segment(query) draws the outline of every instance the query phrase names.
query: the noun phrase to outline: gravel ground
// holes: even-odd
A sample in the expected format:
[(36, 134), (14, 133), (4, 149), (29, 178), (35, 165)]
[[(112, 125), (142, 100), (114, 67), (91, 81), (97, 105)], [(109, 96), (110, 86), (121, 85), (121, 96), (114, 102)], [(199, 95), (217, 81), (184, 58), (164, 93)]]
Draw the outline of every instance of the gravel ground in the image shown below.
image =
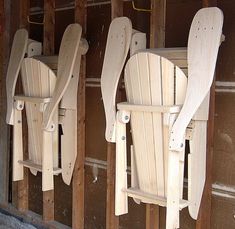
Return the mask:
[(36, 229), (35, 227), (28, 224), (22, 222), (15, 218), (11, 216), (3, 215), (5, 214), (0, 213), (0, 229)]

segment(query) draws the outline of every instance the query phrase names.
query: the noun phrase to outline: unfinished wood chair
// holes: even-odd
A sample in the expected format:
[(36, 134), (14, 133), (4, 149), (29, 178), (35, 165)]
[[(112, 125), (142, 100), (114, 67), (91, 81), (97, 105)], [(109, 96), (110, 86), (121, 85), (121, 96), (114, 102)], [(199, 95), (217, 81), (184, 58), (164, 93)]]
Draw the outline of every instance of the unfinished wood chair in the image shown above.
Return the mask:
[[(70, 183), (77, 153), (77, 118), (77, 93), (79, 77), (79, 72), (81, 56), (85, 54), (88, 49), (88, 45), (86, 41), (81, 39), (82, 29), (80, 25), (76, 24), (72, 24), (67, 27), (63, 36), (59, 53), (58, 62), (58, 70), (56, 75), (47, 65), (36, 59), (30, 58), (25, 58), (21, 64), (21, 73), (24, 95), (14, 95), (14, 113), (13, 130), (14, 134), (13, 145), (13, 180), (15, 181), (23, 179), (23, 167), (28, 167), (35, 176), (38, 172), (42, 172), (42, 190), (45, 191), (53, 189), (53, 176), (62, 173), (63, 180), (66, 184)], [(28, 150), (29, 158), (23, 161), (22, 126), (22, 111), (25, 105), (28, 129)], [(59, 122), (62, 126), (63, 135), (61, 137), (61, 162), (59, 162)]]
[[(179, 228), (179, 211), (188, 206), (190, 214), (195, 220), (197, 217), (205, 181), (206, 139), (206, 134), (209, 104), (209, 92), (213, 79), (218, 51), (222, 34), (223, 14), (218, 8), (203, 8), (195, 16), (191, 26), (188, 43), (188, 80), (182, 70), (173, 63), (165, 58), (155, 54), (153, 50), (147, 50), (133, 55), (127, 63), (125, 70), (125, 85), (127, 97), (127, 102), (117, 104), (118, 111), (116, 117), (116, 130), (113, 136), (116, 143), (116, 188), (115, 215), (121, 215), (128, 212), (128, 196), (133, 198), (136, 203), (140, 202), (160, 205), (167, 207), (166, 228), (171, 229)], [(185, 147), (185, 139), (187, 127), (191, 130), (189, 164), (188, 200), (184, 200), (182, 196), (183, 191)], [(127, 186), (126, 124), (130, 121), (131, 127), (131, 132), (133, 144), (131, 148), (131, 187)], [(110, 89), (106, 93), (113, 97), (115, 92)]]

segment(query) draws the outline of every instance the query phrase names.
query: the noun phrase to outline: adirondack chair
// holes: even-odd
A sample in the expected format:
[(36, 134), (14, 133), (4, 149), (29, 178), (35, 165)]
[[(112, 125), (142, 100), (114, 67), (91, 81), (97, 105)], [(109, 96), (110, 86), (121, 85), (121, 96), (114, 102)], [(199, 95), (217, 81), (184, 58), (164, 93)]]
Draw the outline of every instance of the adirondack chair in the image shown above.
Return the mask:
[[(63, 36), (59, 53), (57, 75), (45, 64), (38, 59), (30, 58), (20, 59), (21, 73), (24, 95), (14, 95), (13, 122), (13, 181), (23, 180), (23, 167), (28, 167), (35, 176), (38, 172), (42, 172), (42, 190), (45, 191), (53, 189), (53, 175), (57, 175), (61, 173), (65, 183), (69, 184), (71, 180), (77, 153), (77, 130), (76, 126), (77, 102), (77, 93), (81, 55), (84, 55), (88, 49), (88, 45), (86, 41), (81, 39), (82, 29), (80, 25), (76, 24), (72, 24), (67, 27)], [(22, 110), (26, 107), (26, 113), (28, 129), (28, 147), (29, 159), (23, 160), (22, 125)], [(59, 137), (61, 138), (61, 162), (59, 162)], [(62, 125), (63, 135), (59, 136), (59, 122)]]
[[(152, 50), (138, 52), (129, 59), (125, 68), (125, 85), (127, 97), (127, 102), (117, 104), (116, 129), (113, 138), (116, 143), (116, 189), (115, 214), (119, 216), (128, 212), (128, 196), (133, 198), (135, 202), (156, 204), (167, 208), (166, 229), (179, 228), (179, 211), (188, 206), (190, 214), (195, 220), (197, 217), (205, 181), (206, 137), (210, 89), (213, 79), (219, 46), (222, 33), (223, 17), (222, 11), (215, 7), (200, 9), (193, 19), (189, 35), (187, 56), (188, 62), (188, 80), (182, 70), (172, 62), (165, 58), (158, 55)], [(188, 200), (184, 200), (182, 195), (183, 190), (185, 147), (185, 138), (187, 131), (187, 127), (193, 132), (190, 140)], [(126, 124), (130, 121), (133, 145), (131, 149), (131, 188), (127, 186)], [(113, 95), (114, 91), (109, 91), (109, 95)]]

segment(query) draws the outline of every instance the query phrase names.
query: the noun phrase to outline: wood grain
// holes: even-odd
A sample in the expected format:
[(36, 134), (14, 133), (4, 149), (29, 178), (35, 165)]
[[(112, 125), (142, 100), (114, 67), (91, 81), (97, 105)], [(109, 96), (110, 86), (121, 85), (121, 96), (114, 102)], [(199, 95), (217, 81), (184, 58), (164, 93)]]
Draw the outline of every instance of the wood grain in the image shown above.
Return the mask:
[[(85, 183), (85, 167), (84, 169), (85, 163), (85, 98), (86, 90), (85, 86), (86, 72), (86, 58), (87, 57), (83, 56), (81, 62), (80, 74), (78, 90), (78, 127), (77, 125), (78, 131), (78, 152), (77, 157), (74, 168), (73, 178), (72, 205), (72, 228), (77, 229), (84, 229), (84, 216), (85, 212), (84, 207)], [(86, 21), (87, 15), (86, 4), (86, 0), (75, 0), (75, 22), (81, 24), (83, 31), (83, 37), (86, 33)]]
[(1, 110), (0, 115), (0, 125), (1, 129), (0, 146), (0, 166), (1, 170), (0, 177), (0, 203), (7, 204), (8, 200), (8, 194), (9, 172), (9, 129), (5, 123), (6, 111), (6, 79), (7, 63), (9, 56), (10, 45), (9, 41), (10, 37), (10, 1), (1, 1), (0, 4), (0, 72), (1, 76), (0, 83), (0, 93), (1, 97), (0, 110)]
[[(44, 25), (43, 46), (43, 54), (46, 55), (53, 55), (54, 53), (54, 47), (55, 27), (55, 10), (54, 12), (55, 6), (55, 0), (44, 0)], [(46, 221), (53, 221), (54, 219), (54, 190), (50, 190), (50, 191), (43, 192), (43, 220)]]

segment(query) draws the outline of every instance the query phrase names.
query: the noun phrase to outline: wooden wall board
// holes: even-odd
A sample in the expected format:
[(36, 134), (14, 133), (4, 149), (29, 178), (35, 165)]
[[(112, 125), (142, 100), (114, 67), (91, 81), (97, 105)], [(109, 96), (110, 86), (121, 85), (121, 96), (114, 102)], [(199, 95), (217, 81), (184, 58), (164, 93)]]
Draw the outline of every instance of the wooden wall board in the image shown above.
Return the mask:
[(201, 0), (190, 0), (186, 1), (180, 0), (169, 0), (167, 1), (166, 22), (167, 20), (166, 27), (166, 47), (186, 47), (187, 45), (189, 31), (191, 24), (193, 18), (197, 11), (202, 7), (202, 3)]
[(215, 196), (213, 196), (212, 199), (212, 207), (211, 224), (211, 228), (216, 229), (230, 229), (234, 228), (234, 216), (235, 212), (234, 208), (235, 204), (235, 199), (233, 198), (227, 198)]
[[(55, 6), (55, 0), (45, 0), (44, 3), (44, 25), (43, 46), (43, 54), (46, 55), (50, 55), (54, 54), (55, 46), (54, 42), (55, 38), (55, 10), (54, 12)], [(53, 221), (54, 219), (54, 190), (49, 190), (51, 191), (47, 191), (43, 192), (43, 220), (46, 221)]]
[(29, 174), (29, 204), (28, 208), (29, 210), (38, 214), (41, 215), (43, 214), (43, 200), (42, 183), (42, 178), (41, 173), (38, 173), (37, 176), (35, 176), (30, 173)]
[(220, 48), (218, 64), (217, 73), (217, 80), (220, 81), (235, 81), (234, 74), (235, 52), (235, 12), (234, 1), (230, 0), (218, 0), (218, 7), (221, 8), (224, 13), (225, 17), (224, 18), (224, 23), (223, 32), (226, 38), (226, 41), (222, 43), (221, 47)]
[(9, 150), (8, 152), (9, 146), (9, 129), (5, 122), (6, 110), (6, 91), (5, 86), (6, 80), (7, 62), (9, 57), (10, 37), (10, 14), (11, 16), (10, 1), (1, 1), (0, 4), (0, 72), (1, 76), (0, 81), (0, 94), (1, 98), (0, 107), (0, 126), (1, 130), (0, 141), (0, 159), (1, 157), (0, 166), (1, 170), (0, 177), (0, 203), (7, 204), (8, 200), (8, 195), (9, 173)]
[[(80, 74), (79, 78), (77, 108), (78, 108), (77, 119), (77, 126), (78, 134), (77, 138), (78, 146), (77, 151), (78, 149), (77, 157), (74, 168), (72, 184), (72, 228), (77, 229), (84, 229), (85, 206), (85, 202), (84, 198), (85, 194), (85, 121), (86, 109), (85, 105), (86, 97), (86, 56), (83, 56), (81, 60)], [(86, 39), (87, 17), (87, 10), (86, 6), (87, 0), (74, 0), (75, 7), (74, 12), (74, 17), (75, 23), (79, 23), (82, 28), (82, 34)]]
[(234, 153), (235, 149), (235, 145), (234, 141), (235, 137), (235, 128), (234, 130), (235, 122), (235, 108), (231, 104), (235, 103), (235, 93), (217, 93), (216, 96), (215, 124), (215, 130), (214, 134), (215, 138), (215, 142), (213, 156), (213, 183), (217, 183), (222, 184), (229, 186), (235, 186), (235, 166), (234, 168), (235, 157)]
[(55, 221), (57, 221), (65, 225), (72, 226), (72, 190), (71, 185), (69, 186), (64, 183), (62, 179), (61, 175), (57, 176), (54, 176), (55, 187), (59, 187), (54, 190), (54, 197), (55, 205), (54, 203), (55, 213)]

